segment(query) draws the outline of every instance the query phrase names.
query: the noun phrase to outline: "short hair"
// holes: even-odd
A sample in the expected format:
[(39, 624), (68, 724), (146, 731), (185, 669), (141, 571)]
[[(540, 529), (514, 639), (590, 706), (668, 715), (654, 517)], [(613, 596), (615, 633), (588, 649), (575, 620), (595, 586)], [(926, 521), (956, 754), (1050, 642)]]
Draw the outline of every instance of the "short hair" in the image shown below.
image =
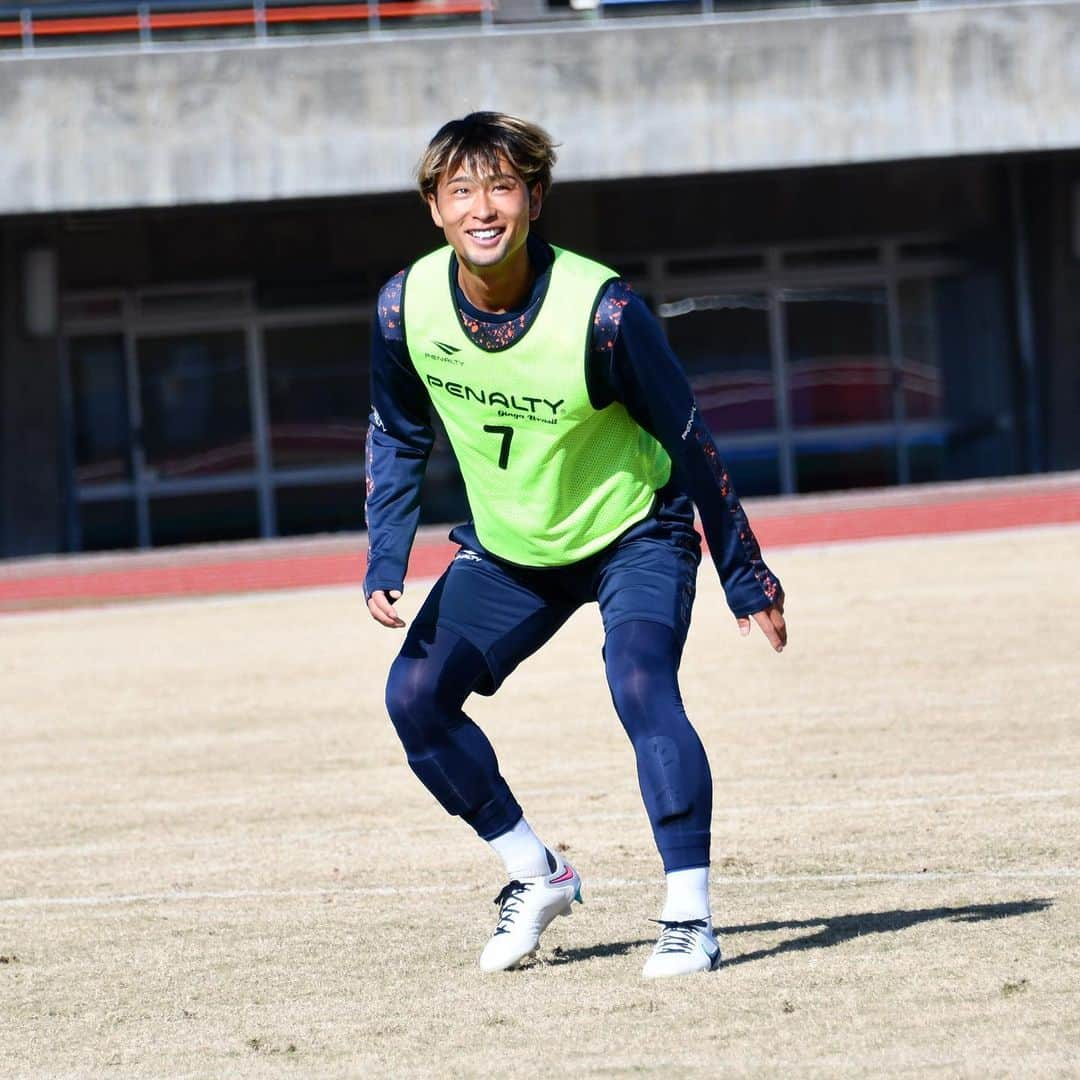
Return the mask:
[(552, 185), (552, 168), (556, 161), (555, 143), (547, 132), (539, 126), (506, 114), (488, 111), (472, 113), (461, 119), (448, 122), (432, 138), (417, 167), (417, 176), (421, 199), (435, 194), (438, 184), (447, 171), (463, 164), (478, 176), (498, 171), (503, 156), (514, 167), (530, 190), (539, 182), (545, 196)]

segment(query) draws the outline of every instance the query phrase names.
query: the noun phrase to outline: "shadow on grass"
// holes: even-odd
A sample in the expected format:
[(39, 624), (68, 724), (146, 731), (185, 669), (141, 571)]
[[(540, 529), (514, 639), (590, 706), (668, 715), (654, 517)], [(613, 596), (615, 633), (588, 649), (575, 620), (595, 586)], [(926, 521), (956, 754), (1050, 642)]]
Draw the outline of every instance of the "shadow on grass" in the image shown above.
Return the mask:
[[(1013, 917), (1043, 911), (1052, 905), (1053, 899), (1039, 898), (1031, 900), (950, 907), (872, 912), (803, 920), (773, 921), (715, 928), (719, 935), (731, 935), (820, 928), (814, 933), (788, 939), (773, 947), (729, 956), (725, 953), (723, 967), (729, 967), (791, 952), (831, 947), (861, 936), (897, 932), (922, 923), (941, 920), (972, 923)], [(653, 944), (654, 937), (629, 941), (608, 943), (586, 948), (557, 949), (548, 962), (555, 965), (626, 954), (636, 948)]]
[(654, 944), (655, 938), (628, 941), (605, 943), (594, 946), (582, 948), (564, 948), (557, 945), (550, 955), (543, 959), (546, 964), (557, 965), (583, 961), (600, 957), (605, 958), (623, 955), (642, 946)]
[(717, 928), (720, 934), (742, 934), (790, 929), (795, 930), (820, 927), (819, 932), (786, 940), (771, 948), (744, 953), (724, 959), (724, 966), (734, 966), (790, 952), (831, 947), (860, 936), (897, 932), (922, 923), (941, 920), (972, 923), (1019, 916), (1043, 911), (1052, 905), (1052, 899), (1039, 898), (1032, 900), (910, 910), (901, 909), (806, 920), (777, 921)]

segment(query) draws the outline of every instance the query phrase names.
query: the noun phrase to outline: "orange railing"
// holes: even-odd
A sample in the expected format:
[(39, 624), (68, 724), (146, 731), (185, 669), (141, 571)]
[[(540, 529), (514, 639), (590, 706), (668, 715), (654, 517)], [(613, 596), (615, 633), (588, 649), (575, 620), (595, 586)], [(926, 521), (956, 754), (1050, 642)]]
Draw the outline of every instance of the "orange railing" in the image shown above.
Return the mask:
[(64, 17), (36, 16), (31, 9), (24, 9), (19, 19), (0, 19), (0, 39), (22, 38), (24, 46), (32, 46), (35, 38), (74, 37), (107, 34), (136, 34), (144, 42), (151, 40), (154, 31), (250, 26), (256, 33), (270, 25), (355, 22), (375, 26), (383, 19), (407, 19), (437, 16), (479, 15), (486, 22), (494, 9), (494, 0), (377, 0), (371, 3), (312, 4), (272, 7), (258, 6), (202, 10), (151, 11), (146, 8), (126, 13), (97, 15), (85, 14)]

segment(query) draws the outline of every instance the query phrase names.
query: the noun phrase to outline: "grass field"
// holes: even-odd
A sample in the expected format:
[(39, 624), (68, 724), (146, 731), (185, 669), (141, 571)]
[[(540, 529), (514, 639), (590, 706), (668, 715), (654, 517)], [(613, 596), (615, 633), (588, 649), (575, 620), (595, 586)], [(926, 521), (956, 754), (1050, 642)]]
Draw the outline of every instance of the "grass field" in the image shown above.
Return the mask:
[[(877, 542), (778, 552), (770, 560), (788, 587), (791, 646), (775, 657), (760, 638), (739, 640), (711, 568), (705, 567), (682, 675), (687, 706), (710, 752), (715, 780), (713, 902), (727, 962), (718, 974), (651, 984), (640, 979), (662, 893), (660, 869), (635, 784), (632, 754), (606, 696), (596, 610), (584, 610), (492, 700), (473, 701), (472, 713), (492, 735), (506, 774), (542, 837), (566, 850), (584, 877), (585, 904), (547, 933), (538, 962), (517, 973), (483, 977), (475, 959), (493, 924), (501, 867), (461, 823), (444, 815), (407, 770), (381, 704), (383, 676), (400, 638), (369, 621), (357, 590), (338, 589), (10, 616), (0, 622), (0, 705), (4, 746), (0, 778), (0, 1075), (136, 1077), (585, 1075), (1080, 1076), (1080, 527), (1068, 526), (963, 537)], [(415, 612), (424, 588), (414, 587), (402, 607)]]

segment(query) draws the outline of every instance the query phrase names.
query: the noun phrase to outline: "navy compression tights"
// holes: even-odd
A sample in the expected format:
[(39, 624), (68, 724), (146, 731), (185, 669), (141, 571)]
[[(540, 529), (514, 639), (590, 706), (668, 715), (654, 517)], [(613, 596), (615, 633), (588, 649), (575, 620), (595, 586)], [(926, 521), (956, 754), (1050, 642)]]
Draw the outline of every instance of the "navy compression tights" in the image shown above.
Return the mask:
[[(680, 648), (675, 633), (660, 624), (637, 620), (612, 629), (605, 644), (606, 673), (615, 708), (633, 746), (641, 792), (666, 872), (708, 864), (712, 792), (712, 781), (704, 749), (685, 712), (676, 680)], [(483, 732), (462, 710), (463, 703), (488, 670), (480, 652), (454, 632), (439, 628), (428, 642), (411, 635), (391, 669), (386, 692), (386, 705), (414, 773), (448, 812), (463, 817), (483, 839), (492, 839), (513, 828), (523, 813), (500, 772), (494, 750)], [(541, 742), (538, 751), (552, 754), (558, 749)]]

